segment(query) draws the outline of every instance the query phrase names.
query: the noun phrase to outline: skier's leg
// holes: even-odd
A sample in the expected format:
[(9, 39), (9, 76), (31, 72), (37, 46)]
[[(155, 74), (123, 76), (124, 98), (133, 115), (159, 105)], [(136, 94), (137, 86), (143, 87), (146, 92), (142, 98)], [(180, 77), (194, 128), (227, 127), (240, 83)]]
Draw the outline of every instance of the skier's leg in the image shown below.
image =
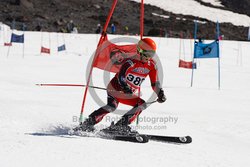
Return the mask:
[(119, 102), (113, 97), (110, 95), (108, 95), (107, 103), (108, 104), (102, 107), (97, 110), (96, 110), (91, 114), (89, 116), (90, 120), (91, 118), (94, 124), (98, 123), (102, 120), (105, 115), (116, 110), (117, 107)]
[(124, 115), (122, 117), (116, 124), (112, 123), (111, 126), (103, 130), (104, 132), (108, 133), (112, 132), (113, 134), (114, 132), (120, 134), (132, 134), (137, 133), (137, 132), (133, 130), (132, 132), (130, 125), (129, 127), (128, 125), (133, 122), (138, 115), (142, 112), (142, 110), (146, 109), (146, 104), (144, 100), (136, 96), (133, 97), (135, 98), (125, 99), (117, 99), (121, 103), (133, 106), (135, 106)]
[(126, 126), (132, 123), (141, 112), (147, 108), (146, 102), (142, 99), (138, 97), (136, 98), (124, 101), (121, 100), (120, 102), (128, 105), (135, 106), (124, 115), (122, 117), (116, 124), (117, 125)]
[(77, 131), (77, 130), (86, 131), (94, 131), (94, 125), (101, 121), (105, 115), (109, 113), (109, 112), (113, 112), (117, 107), (118, 105), (118, 101), (113, 97), (109, 95), (108, 96), (107, 103), (108, 104), (102, 107), (90, 114), (88, 118), (83, 122), (80, 125), (80, 127), (74, 129)]

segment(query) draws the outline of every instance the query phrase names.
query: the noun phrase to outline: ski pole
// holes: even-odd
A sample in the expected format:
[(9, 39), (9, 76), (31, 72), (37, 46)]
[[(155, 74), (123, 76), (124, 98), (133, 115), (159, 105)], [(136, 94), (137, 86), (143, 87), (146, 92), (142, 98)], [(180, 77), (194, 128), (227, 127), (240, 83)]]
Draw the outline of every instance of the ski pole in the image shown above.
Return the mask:
[[(65, 87), (63, 86), (67, 87), (71, 87), (69, 86), (74, 87), (86, 87), (86, 85), (80, 84), (36, 84), (36, 86), (58, 86)], [(94, 86), (90, 86), (88, 87), (102, 90), (108, 90), (108, 89), (101, 87)], [(153, 101), (145, 103), (148, 105), (149, 105), (154, 103), (158, 101), (156, 100)], [(112, 91), (111, 89), (110, 91)]]
[[(35, 84), (38, 86), (54, 86), (69, 87), (85, 87), (88, 85), (76, 84)], [(97, 89), (110, 91), (112, 92), (114, 92), (117, 90), (108, 89), (101, 87), (93, 86), (89, 86), (87, 87)], [(124, 92), (122, 91), (116, 91), (119, 92)]]
[[(74, 87), (86, 87), (86, 85), (78, 84), (35, 84), (38, 86), (66, 86), (66, 87), (68, 86), (71, 87), (69, 86)], [(108, 89), (100, 87), (94, 86), (88, 86), (91, 88), (99, 89), (103, 90), (107, 90)]]

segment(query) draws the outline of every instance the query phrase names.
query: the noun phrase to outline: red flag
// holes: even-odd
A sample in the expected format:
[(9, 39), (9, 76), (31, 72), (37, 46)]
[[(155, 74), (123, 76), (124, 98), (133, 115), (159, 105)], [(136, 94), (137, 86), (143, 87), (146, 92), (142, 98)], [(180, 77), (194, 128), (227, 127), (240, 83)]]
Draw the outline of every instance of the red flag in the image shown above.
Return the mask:
[(135, 56), (137, 56), (137, 51), (136, 44), (124, 45), (118, 45), (114, 44), (109, 41), (108, 42), (107, 36), (104, 36), (100, 41), (96, 50), (95, 57), (93, 64), (93, 67), (97, 67), (97, 68), (112, 72), (118, 72), (121, 65), (124, 59)]
[(11, 41), (10, 43), (4, 43), (4, 46), (12, 46), (12, 45)]
[(188, 62), (180, 59), (179, 62), (179, 67), (191, 69), (193, 68), (193, 64), (192, 61)]
[(41, 47), (41, 53), (45, 53), (50, 54), (50, 49), (49, 48)]

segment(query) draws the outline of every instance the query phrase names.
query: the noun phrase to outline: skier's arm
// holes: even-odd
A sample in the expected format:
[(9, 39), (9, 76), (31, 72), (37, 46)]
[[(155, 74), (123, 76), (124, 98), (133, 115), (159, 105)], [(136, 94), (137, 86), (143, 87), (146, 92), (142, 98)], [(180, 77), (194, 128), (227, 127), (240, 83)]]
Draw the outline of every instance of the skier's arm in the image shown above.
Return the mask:
[(127, 69), (131, 67), (133, 64), (134, 63), (130, 60), (128, 60), (121, 66), (120, 71), (118, 77), (118, 81), (120, 85), (124, 91), (125, 93), (129, 93), (131, 94), (133, 93), (131, 87), (127, 84), (126, 79), (126, 75), (125, 77)]
[(154, 69), (150, 71), (149, 75), (151, 83), (152, 88), (157, 95), (158, 97), (157, 101), (160, 103), (162, 103), (166, 101), (166, 97), (160, 83), (158, 79), (158, 74), (156, 73), (158, 73), (157, 69)]

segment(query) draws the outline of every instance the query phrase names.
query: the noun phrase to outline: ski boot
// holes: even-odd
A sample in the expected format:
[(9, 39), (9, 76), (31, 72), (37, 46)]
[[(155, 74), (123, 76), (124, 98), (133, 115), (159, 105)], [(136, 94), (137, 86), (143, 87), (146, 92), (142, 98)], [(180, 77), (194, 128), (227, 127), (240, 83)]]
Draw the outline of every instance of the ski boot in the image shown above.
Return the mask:
[(124, 135), (128, 136), (138, 134), (138, 132), (134, 130), (132, 130), (132, 128), (128, 125), (119, 124), (119, 123), (114, 124), (114, 123), (113, 121), (109, 127), (102, 130), (102, 132), (107, 134), (114, 135)]
[(76, 133), (76, 131), (89, 132), (94, 132), (95, 130), (94, 126), (95, 124), (93, 120), (94, 119), (89, 118), (87, 119), (83, 122), (81, 122), (79, 126), (73, 129)]

